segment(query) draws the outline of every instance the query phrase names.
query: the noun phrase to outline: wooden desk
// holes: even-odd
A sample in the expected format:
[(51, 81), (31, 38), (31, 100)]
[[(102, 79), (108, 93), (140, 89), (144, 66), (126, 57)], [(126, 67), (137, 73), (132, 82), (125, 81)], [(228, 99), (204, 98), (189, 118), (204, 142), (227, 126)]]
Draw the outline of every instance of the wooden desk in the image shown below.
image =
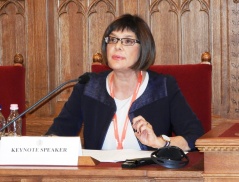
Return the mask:
[(239, 123), (225, 123), (216, 127), (199, 139), (197, 140), (196, 145), (201, 152), (204, 152), (204, 171), (203, 175), (204, 181), (209, 182), (215, 181), (220, 182), (230, 182), (239, 181)]
[(78, 181), (122, 181), (169, 181), (170, 179), (171, 182), (175, 181), (179, 182), (180, 181), (192, 181), (199, 182), (203, 181), (202, 177), (203, 167), (203, 153), (197, 152), (193, 152), (188, 154), (190, 161), (188, 165), (183, 168), (177, 169), (167, 169), (163, 167), (156, 165), (144, 166), (133, 169), (122, 169), (120, 163), (101, 163), (96, 166), (92, 167), (41, 167), (37, 166), (33, 167), (29, 167), (24, 166), (20, 167), (16, 167), (0, 166), (0, 181), (11, 181), (38, 182), (42, 181), (46, 182), (50, 181), (52, 182), (71, 181), (69, 182)]

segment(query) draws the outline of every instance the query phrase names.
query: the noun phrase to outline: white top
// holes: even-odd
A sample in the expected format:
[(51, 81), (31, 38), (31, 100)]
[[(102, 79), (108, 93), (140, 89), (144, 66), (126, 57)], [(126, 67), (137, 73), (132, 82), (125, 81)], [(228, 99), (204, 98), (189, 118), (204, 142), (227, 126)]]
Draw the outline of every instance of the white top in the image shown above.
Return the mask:
[[(130, 106), (130, 101), (131, 103), (132, 96), (126, 99), (122, 100), (121, 100), (114, 98), (116, 104), (117, 110), (116, 112), (117, 116), (118, 126), (119, 134), (119, 138), (121, 138), (123, 128), (126, 116), (128, 115), (128, 111)], [(139, 144), (132, 128), (131, 123), (129, 123), (127, 129), (125, 139), (123, 142), (123, 149), (132, 149), (141, 150)], [(117, 149), (117, 142), (114, 135), (114, 128), (113, 121), (112, 121), (108, 129), (102, 149), (105, 150), (113, 150)], [(145, 77), (145, 78), (141, 85), (138, 93), (137, 98), (142, 95), (142, 94), (145, 90), (147, 86), (149, 78), (147, 71)], [(106, 87), (109, 94), (110, 94), (110, 91), (109, 86), (107, 80), (106, 83)], [(108, 78), (109, 77), (105, 78), (108, 79)]]

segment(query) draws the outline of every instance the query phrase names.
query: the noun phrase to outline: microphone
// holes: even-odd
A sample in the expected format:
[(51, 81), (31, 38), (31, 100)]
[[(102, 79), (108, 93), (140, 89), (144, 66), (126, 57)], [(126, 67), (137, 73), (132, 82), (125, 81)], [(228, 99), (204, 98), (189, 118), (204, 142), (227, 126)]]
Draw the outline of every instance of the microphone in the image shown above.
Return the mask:
[(15, 118), (8, 123), (0, 129), (0, 131), (2, 131), (10, 125), (16, 121), (28, 112), (35, 108), (37, 106), (41, 103), (47, 99), (55, 93), (61, 88), (67, 84), (74, 82), (79, 82), (81, 84), (86, 84), (90, 79), (89, 74), (90, 73), (86, 72), (77, 79), (70, 80), (63, 83), (56, 88), (34, 104), (30, 107), (20, 114)]

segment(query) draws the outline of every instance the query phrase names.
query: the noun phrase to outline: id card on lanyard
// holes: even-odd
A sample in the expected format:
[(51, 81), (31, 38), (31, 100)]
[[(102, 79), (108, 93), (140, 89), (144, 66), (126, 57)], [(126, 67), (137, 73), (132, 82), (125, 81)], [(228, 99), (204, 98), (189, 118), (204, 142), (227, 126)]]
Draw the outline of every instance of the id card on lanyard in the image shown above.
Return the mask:
[[(125, 119), (122, 134), (120, 139), (119, 137), (118, 124), (116, 112), (113, 117), (114, 132), (115, 138), (117, 142), (117, 149), (123, 149), (123, 142), (125, 138), (128, 125), (129, 121), (128, 114), (127, 114)], [(134, 91), (128, 111), (134, 101), (136, 100), (139, 89), (142, 82), (142, 71), (141, 71), (138, 76), (138, 80), (137, 85)], [(114, 74), (113, 76), (112, 74), (110, 81), (110, 94), (112, 98), (114, 98), (113, 81)]]

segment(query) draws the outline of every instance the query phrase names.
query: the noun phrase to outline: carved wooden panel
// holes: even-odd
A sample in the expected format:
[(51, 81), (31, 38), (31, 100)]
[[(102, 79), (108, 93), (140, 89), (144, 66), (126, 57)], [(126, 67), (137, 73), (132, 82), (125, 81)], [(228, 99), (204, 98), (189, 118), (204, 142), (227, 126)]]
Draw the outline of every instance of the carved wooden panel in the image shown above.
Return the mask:
[(212, 26), (215, 31), (213, 31), (212, 40), (213, 59), (213, 80), (214, 86), (213, 103), (213, 114), (224, 118), (239, 119), (239, 106), (238, 77), (239, 45), (239, 30), (239, 0), (231, 0), (229, 1), (222, 1), (216, 4), (217, 8), (221, 8), (221, 16), (214, 6), (215, 13), (212, 17)]
[[(33, 1), (29, 0), (25, 1), (26, 7), (28, 25), (27, 26), (27, 56), (26, 60), (27, 78), (28, 87), (27, 89), (29, 92), (29, 105), (32, 105), (49, 92), (50, 87), (49, 87), (51, 83), (48, 83), (50, 78), (50, 74), (51, 74), (49, 65), (51, 60), (49, 60), (48, 53), (48, 36), (49, 38), (48, 31), (48, 26), (50, 26), (47, 21), (47, 11), (46, 7), (47, 3), (47, 0), (40, 0), (42, 1), (37, 0)], [(49, 114), (50, 109), (50, 103), (45, 103), (43, 107), (37, 107), (37, 116), (44, 116), (45, 114)]]
[(25, 28), (26, 24), (25, 17), (25, 6), (24, 1), (5, 1), (1, 0), (0, 3), (0, 65), (12, 65), (13, 63), (13, 58), (16, 53), (21, 53), (25, 58), (26, 56), (26, 33)]
[(229, 68), (228, 66), (229, 78), (229, 93), (230, 93), (228, 101), (229, 101), (229, 117), (239, 117), (239, 1), (233, 0), (235, 1), (229, 1), (228, 4), (229, 11), (228, 12), (228, 46), (228, 55), (229, 57), (228, 62)]
[(182, 55), (182, 64), (198, 63), (200, 62), (201, 54), (204, 52), (211, 52), (209, 44), (210, 44), (210, 37), (209, 32), (210, 34), (209, 21), (209, 4), (206, 2), (202, 0), (203, 1), (186, 1), (182, 4), (181, 17), (181, 31), (182, 39), (181, 37), (182, 43), (181, 53)]
[(176, 3), (170, 3), (170, 1), (154, 1), (154, 2), (150, 7), (150, 15), (151, 13), (150, 21), (150, 25), (152, 32), (153, 35), (155, 39), (156, 47), (156, 59), (155, 64), (179, 64), (179, 46), (180, 42), (179, 37), (180, 37), (178, 33), (179, 33), (179, 14), (180, 10)]
[[(108, 24), (115, 18), (124, 13), (139, 14), (144, 18), (151, 28), (157, 47), (156, 64), (193, 64), (201, 62), (201, 54), (207, 51), (211, 53), (213, 69), (213, 85), (212, 114), (216, 116), (232, 119), (237, 119), (239, 116), (239, 46), (239, 0), (220, 0), (216, 1), (204, 0), (49, 0), (0, 0), (0, 65), (7, 65), (12, 64), (13, 58), (16, 53), (22, 54), (24, 58), (24, 62), (26, 69), (26, 84), (27, 104), (32, 105), (41, 98), (60, 84), (65, 81), (76, 78), (83, 73), (90, 70), (93, 55), (101, 50), (101, 42), (103, 33)], [(58, 114), (62, 107), (71, 93), (72, 87), (63, 88), (63, 90), (49, 101), (34, 110), (29, 116), (46, 117), (52, 117)]]
[[(58, 9), (58, 15), (57, 20), (58, 24), (57, 29), (58, 37), (57, 44), (58, 49), (56, 53), (57, 53), (57, 58), (56, 62), (57, 68), (56, 66), (58, 76), (57, 83), (61, 83), (67, 80), (73, 79), (78, 77), (83, 71), (84, 60), (85, 46), (85, 32), (83, 28), (81, 28), (86, 26), (84, 15), (85, 14), (84, 9), (80, 3), (76, 2), (70, 2), (66, 1), (61, 3)], [(61, 93), (58, 97), (57, 101), (64, 101), (69, 94), (70, 90), (67, 89)]]
[[(115, 17), (115, 4), (112, 4), (111, 1), (93, 1), (89, 2), (89, 6), (86, 2), (77, 0), (70, 1), (68, 0), (62, 0), (58, 1), (59, 6), (57, 8), (58, 13), (55, 18), (57, 22), (56, 29), (57, 36), (58, 38), (56, 43), (57, 45), (56, 58), (56, 71), (59, 76), (57, 80), (58, 84), (71, 79), (76, 78), (84, 72), (86, 71), (90, 71), (90, 66), (92, 62), (92, 58), (94, 54), (101, 51), (101, 44), (102, 36), (106, 27)], [(72, 90), (72, 87), (69, 87), (62, 92), (57, 98), (56, 105), (56, 114), (61, 110), (62, 106), (67, 100)]]
[(156, 64), (186, 64), (199, 63), (201, 60), (201, 54), (204, 52), (210, 52), (209, 45), (210, 44), (209, 39), (209, 6), (208, 2), (202, 1), (185, 1), (181, 4), (177, 4), (177, 2), (171, 1), (163, 1), (157, 0), (152, 3), (150, 8), (151, 20), (150, 25), (156, 42), (157, 50)]

